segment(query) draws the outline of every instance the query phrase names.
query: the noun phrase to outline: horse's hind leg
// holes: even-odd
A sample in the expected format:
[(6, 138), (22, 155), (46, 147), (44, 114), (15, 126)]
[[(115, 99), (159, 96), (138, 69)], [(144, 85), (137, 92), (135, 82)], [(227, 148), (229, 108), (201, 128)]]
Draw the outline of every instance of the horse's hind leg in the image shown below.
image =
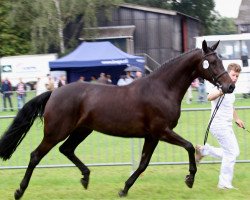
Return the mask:
[(31, 153), (30, 160), (28, 167), (22, 180), (20, 184), (20, 188), (16, 190), (14, 196), (16, 200), (21, 198), (25, 191), (28, 186), (28, 185), (34, 169), (39, 163), (44, 156), (58, 143), (53, 142), (53, 143), (46, 141), (46, 139), (43, 139), (43, 140), (39, 146)]
[(119, 196), (122, 197), (127, 195), (128, 191), (130, 188), (134, 183), (142, 172), (146, 169), (150, 161), (152, 155), (156, 146), (157, 146), (158, 142), (158, 140), (154, 138), (148, 137), (144, 139), (145, 140), (142, 152), (141, 160), (138, 168), (129, 178), (125, 183), (125, 185), (124, 189), (119, 192)]
[(81, 172), (83, 176), (83, 177), (81, 180), (81, 182), (85, 189), (87, 189), (89, 181), (90, 170), (83, 164), (75, 154), (74, 152), (76, 148), (76, 147), (93, 131), (85, 128), (79, 128), (75, 130), (74, 130), (64, 143), (61, 145), (59, 149), (62, 154), (63, 154), (76, 165)]

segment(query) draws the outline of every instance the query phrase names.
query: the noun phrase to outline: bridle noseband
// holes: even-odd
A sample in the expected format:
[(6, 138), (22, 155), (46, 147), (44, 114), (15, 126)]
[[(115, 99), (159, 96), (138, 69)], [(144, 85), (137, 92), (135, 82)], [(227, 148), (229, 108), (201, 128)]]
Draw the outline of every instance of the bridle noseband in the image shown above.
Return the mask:
[[(217, 87), (221, 87), (220, 82), (219, 84), (218, 79), (224, 75), (224, 74), (228, 72), (226, 71), (224, 71), (219, 74), (220, 75), (215, 75), (211, 69), (210, 68), (209, 66), (207, 69), (212, 79), (212, 80)], [(202, 61), (201, 62), (203, 63), (206, 57), (214, 54), (218, 54), (215, 52), (211, 52), (207, 54), (202, 57)]]

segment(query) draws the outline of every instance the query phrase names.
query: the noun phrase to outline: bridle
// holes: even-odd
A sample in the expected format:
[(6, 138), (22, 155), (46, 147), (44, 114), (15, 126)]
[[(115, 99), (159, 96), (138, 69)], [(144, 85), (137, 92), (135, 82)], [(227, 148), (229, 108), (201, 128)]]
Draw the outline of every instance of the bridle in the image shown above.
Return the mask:
[[(227, 73), (227, 71), (224, 71), (217, 75), (216, 76), (210, 68), (209, 66), (207, 69), (212, 79), (212, 80), (217, 87), (221, 87), (220, 83), (218, 82), (219, 78), (223, 76), (223, 75)], [(202, 63), (207, 59), (204, 59), (208, 56), (215, 54), (218, 54), (215, 52), (211, 52), (207, 54), (202, 57), (202, 59), (201, 63)]]

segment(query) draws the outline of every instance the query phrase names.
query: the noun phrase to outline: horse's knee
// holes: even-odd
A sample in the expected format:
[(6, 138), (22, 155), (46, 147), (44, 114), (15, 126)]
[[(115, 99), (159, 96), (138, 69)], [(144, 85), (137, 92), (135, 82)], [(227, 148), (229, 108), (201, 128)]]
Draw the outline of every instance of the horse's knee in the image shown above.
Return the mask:
[(73, 153), (73, 151), (67, 148), (63, 145), (62, 144), (59, 148), (59, 150), (63, 155), (67, 156)]
[(148, 165), (148, 163), (143, 162), (139, 165), (138, 170), (138, 171), (142, 173), (143, 172), (145, 171)]
[(41, 158), (40, 159), (36, 151), (33, 151), (30, 155), (30, 161), (29, 165), (33, 167), (34, 167), (40, 162)]
[(185, 146), (185, 149), (189, 152), (193, 154), (195, 153), (195, 149), (192, 143), (188, 142)]

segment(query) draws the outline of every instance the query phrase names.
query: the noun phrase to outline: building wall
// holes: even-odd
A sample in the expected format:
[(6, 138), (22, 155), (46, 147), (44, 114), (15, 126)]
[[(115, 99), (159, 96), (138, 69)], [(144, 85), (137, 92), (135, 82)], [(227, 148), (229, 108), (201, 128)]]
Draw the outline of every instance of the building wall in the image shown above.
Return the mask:
[(187, 40), (188, 47), (186, 50), (194, 48), (195, 42), (193, 37), (199, 35), (200, 25), (199, 21), (192, 18), (178, 14), (175, 15), (171, 14), (166, 14), (142, 10), (123, 7), (120, 7), (114, 10), (111, 22), (108, 22), (108, 26), (136, 25), (134, 36), (134, 53), (137, 54), (145, 53), (161, 64), (167, 60), (183, 52), (183, 40), (182, 19), (185, 18), (187, 23)]
[(188, 19), (187, 21), (188, 25), (187, 28), (188, 26), (188, 39), (189, 49), (194, 49), (196, 45), (195, 46), (195, 41), (194, 37), (200, 36), (202, 28), (202, 26), (200, 22), (195, 20)]
[(235, 21), (238, 31), (238, 33), (250, 33), (250, 1), (248, 0), (242, 0), (241, 3), (239, 10), (238, 18)]

